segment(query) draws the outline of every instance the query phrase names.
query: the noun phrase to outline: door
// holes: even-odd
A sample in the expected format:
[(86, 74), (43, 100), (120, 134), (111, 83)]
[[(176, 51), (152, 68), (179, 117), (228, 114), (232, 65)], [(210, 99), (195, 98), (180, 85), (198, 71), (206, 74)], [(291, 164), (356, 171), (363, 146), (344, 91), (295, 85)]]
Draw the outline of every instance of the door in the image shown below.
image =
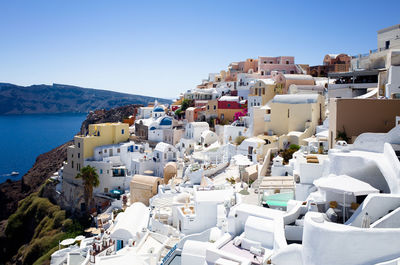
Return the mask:
[(252, 154), (253, 156), (253, 148), (254, 147), (250, 146), (248, 148), (248, 158), (250, 161), (254, 161), (251, 159), (253, 158)]
[(113, 149), (109, 149), (109, 155), (112, 156), (113, 156)]

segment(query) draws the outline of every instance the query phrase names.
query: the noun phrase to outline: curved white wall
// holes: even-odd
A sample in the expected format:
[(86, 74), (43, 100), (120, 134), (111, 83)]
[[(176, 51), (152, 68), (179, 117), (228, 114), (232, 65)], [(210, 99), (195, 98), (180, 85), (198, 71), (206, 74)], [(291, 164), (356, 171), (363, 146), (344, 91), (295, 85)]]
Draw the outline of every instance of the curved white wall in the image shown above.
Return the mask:
[(306, 214), (303, 236), (303, 264), (312, 265), (322, 265), (353, 264), (355, 265), (372, 264), (389, 260), (400, 256), (400, 229), (388, 229), (358, 228), (324, 221), (320, 213), (310, 212)]

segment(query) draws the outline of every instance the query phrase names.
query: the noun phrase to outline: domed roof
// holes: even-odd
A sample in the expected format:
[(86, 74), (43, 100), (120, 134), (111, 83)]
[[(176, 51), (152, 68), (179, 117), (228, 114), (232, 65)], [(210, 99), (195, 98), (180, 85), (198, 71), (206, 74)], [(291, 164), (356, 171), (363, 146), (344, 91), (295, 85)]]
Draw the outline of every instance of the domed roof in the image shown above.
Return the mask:
[(161, 125), (172, 125), (172, 118), (170, 117), (165, 117), (161, 119), (160, 124)]
[(164, 109), (160, 106), (155, 106), (153, 110), (153, 112), (164, 112)]

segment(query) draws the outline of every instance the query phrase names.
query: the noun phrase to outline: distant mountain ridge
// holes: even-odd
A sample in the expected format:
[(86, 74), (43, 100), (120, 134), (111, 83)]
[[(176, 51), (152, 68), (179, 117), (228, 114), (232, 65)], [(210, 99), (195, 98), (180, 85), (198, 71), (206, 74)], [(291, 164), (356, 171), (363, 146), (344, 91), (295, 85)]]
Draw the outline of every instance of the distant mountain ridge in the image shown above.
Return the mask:
[(0, 83), (0, 115), (11, 114), (34, 114), (57, 113), (87, 113), (90, 111), (98, 109), (108, 109), (131, 104), (141, 104), (145, 105), (155, 100), (163, 104), (170, 104), (171, 100), (139, 95), (128, 94), (104, 90), (59, 84), (47, 85), (40, 85), (22, 86), (6, 83)]

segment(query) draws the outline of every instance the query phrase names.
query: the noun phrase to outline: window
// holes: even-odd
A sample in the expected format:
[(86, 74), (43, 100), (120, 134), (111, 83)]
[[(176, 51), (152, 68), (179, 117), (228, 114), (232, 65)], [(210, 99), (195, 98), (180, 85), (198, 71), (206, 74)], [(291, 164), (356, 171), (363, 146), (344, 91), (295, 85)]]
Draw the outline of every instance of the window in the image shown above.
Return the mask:
[(216, 105), (214, 105), (214, 110), (216, 110)]
[(267, 64), (267, 61), (262, 62), (265, 64)]
[(103, 174), (103, 170), (101, 168), (100, 170), (100, 174)]
[(265, 95), (265, 88), (266, 87), (262, 88), (262, 94)]
[(385, 44), (385, 49), (389, 49), (390, 45), (390, 41), (386, 41)]
[(286, 64), (289, 64), (289, 61), (286, 61)]
[(157, 152), (156, 157), (159, 158), (159, 153), (158, 154)]
[(107, 170), (107, 174), (109, 174), (109, 170)]
[(74, 161), (71, 161), (71, 168), (74, 168)]
[(208, 111), (210, 108), (209, 104), (207, 107)]
[(106, 150), (105, 148), (104, 153), (107, 153), (107, 149)]
[(80, 148), (80, 142), (78, 142), (78, 148)]
[(121, 132), (121, 134), (124, 134), (124, 129), (122, 129)]
[(80, 153), (78, 153), (78, 158), (80, 158)]
[(291, 69), (290, 74), (294, 74), (294, 71), (292, 70)]
[(167, 155), (168, 154), (164, 153), (164, 159), (167, 159)]
[(290, 115), (290, 110), (288, 108), (288, 119)]
[(117, 153), (120, 153), (120, 148), (118, 148), (117, 151)]

